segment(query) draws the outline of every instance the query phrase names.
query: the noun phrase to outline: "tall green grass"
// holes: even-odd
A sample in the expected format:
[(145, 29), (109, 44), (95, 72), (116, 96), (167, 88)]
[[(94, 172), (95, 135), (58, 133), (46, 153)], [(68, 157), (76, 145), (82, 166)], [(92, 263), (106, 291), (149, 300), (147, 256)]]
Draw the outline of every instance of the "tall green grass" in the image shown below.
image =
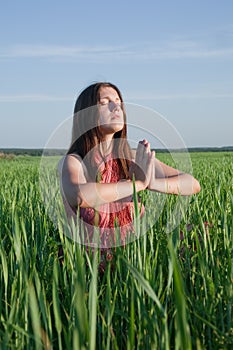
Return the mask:
[[(139, 239), (129, 244), (125, 248), (116, 247), (112, 261), (107, 263), (105, 274), (98, 272), (100, 257), (98, 250), (95, 254), (88, 254), (85, 248), (69, 239), (64, 233), (61, 225), (55, 227), (46, 210), (39, 188), (39, 169), (40, 159), (35, 157), (16, 157), (12, 160), (0, 159), (0, 181), (1, 185), (0, 204), (0, 339), (1, 349), (229, 349), (233, 348), (233, 324), (232, 320), (233, 280), (233, 153), (197, 153), (192, 155), (194, 174), (200, 181), (202, 190), (198, 195), (193, 196), (180, 224), (170, 234), (166, 233), (167, 219), (174, 206), (174, 196), (166, 196), (164, 209), (152, 228)], [(63, 251), (63, 258), (59, 260), (58, 251), (62, 245)], [(166, 161), (166, 155), (161, 155), (161, 159)]]

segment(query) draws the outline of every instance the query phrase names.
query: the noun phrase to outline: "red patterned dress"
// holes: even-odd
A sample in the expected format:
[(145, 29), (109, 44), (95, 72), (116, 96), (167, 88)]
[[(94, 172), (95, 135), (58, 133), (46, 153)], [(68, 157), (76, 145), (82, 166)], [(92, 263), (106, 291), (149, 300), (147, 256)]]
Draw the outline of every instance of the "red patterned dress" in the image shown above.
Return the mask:
[[(134, 235), (134, 204), (131, 196), (118, 201), (100, 205), (98, 208), (74, 208), (70, 206), (65, 197), (63, 192), (63, 201), (68, 219), (74, 218), (73, 219), (76, 223), (78, 217), (79, 236), (80, 242), (89, 246), (107, 249), (119, 245), (125, 245), (127, 241), (131, 240), (130, 236)], [(104, 162), (101, 158), (96, 159), (97, 164), (100, 164), (98, 168), (99, 178), (100, 178), (99, 183), (114, 183), (124, 179), (124, 175), (119, 166), (117, 159), (111, 154), (106, 157)], [(144, 207), (139, 202), (141, 216), (144, 211)], [(74, 155), (80, 160), (80, 156)]]

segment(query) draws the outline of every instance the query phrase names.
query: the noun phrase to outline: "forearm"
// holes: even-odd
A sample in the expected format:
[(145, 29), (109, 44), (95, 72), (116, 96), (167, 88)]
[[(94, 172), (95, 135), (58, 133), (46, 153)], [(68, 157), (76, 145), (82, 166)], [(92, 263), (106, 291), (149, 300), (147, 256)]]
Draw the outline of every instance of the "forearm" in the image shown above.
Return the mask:
[(163, 193), (181, 195), (185, 196), (194, 194), (199, 192), (200, 190), (200, 186), (198, 181), (190, 175), (183, 173), (185, 174), (180, 174), (176, 176), (167, 177), (161, 178), (154, 178), (150, 183), (148, 187), (149, 190), (155, 191)]
[[(72, 206), (89, 207), (95, 208), (100, 205), (113, 202), (118, 200), (122, 200), (127, 197), (131, 196), (133, 193), (133, 182), (130, 180), (123, 180), (125, 181), (120, 181), (116, 183), (90, 183), (80, 184), (77, 186), (75, 186), (72, 197), (70, 195), (70, 200), (68, 200)], [(135, 181), (135, 186), (136, 192), (144, 189), (145, 187), (141, 181)]]

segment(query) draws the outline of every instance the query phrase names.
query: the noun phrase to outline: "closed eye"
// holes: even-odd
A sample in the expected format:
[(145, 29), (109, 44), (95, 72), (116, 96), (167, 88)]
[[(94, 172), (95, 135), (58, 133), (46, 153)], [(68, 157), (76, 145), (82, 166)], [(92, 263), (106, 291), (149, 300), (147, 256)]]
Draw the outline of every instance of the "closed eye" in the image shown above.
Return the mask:
[(110, 105), (108, 106), (117, 105), (121, 107), (122, 106), (122, 102), (119, 100), (114, 101), (116, 102), (109, 100), (102, 100), (98, 103), (102, 106), (105, 106)]

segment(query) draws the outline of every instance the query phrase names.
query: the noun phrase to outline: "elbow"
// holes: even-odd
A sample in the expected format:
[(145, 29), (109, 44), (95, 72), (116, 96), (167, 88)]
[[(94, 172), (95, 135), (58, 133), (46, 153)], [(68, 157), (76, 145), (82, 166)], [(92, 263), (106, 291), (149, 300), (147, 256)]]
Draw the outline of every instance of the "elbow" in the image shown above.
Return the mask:
[(199, 182), (195, 179), (196, 178), (191, 177), (191, 182), (190, 180), (190, 176), (188, 182), (186, 182), (186, 184), (180, 188), (179, 187), (178, 193), (174, 193), (177, 194), (187, 196), (188, 196), (199, 193), (201, 189)]
[(86, 207), (85, 202), (85, 201), (81, 192), (78, 187), (71, 187), (73, 188), (65, 189), (63, 187), (63, 192), (67, 202), (73, 208), (82, 207)]
[(89, 207), (88, 203), (85, 201), (84, 197), (81, 192), (80, 189), (77, 194), (76, 200), (77, 204), (77, 206), (81, 208), (81, 207), (84, 208)]
[(193, 194), (196, 194), (200, 192), (201, 191), (201, 187), (199, 183), (196, 179), (194, 179), (193, 184)]
[(95, 197), (95, 192), (87, 192), (86, 189), (86, 184), (82, 185), (77, 186), (77, 190), (75, 198), (77, 204), (76, 205), (81, 208), (95, 208), (98, 204)]

